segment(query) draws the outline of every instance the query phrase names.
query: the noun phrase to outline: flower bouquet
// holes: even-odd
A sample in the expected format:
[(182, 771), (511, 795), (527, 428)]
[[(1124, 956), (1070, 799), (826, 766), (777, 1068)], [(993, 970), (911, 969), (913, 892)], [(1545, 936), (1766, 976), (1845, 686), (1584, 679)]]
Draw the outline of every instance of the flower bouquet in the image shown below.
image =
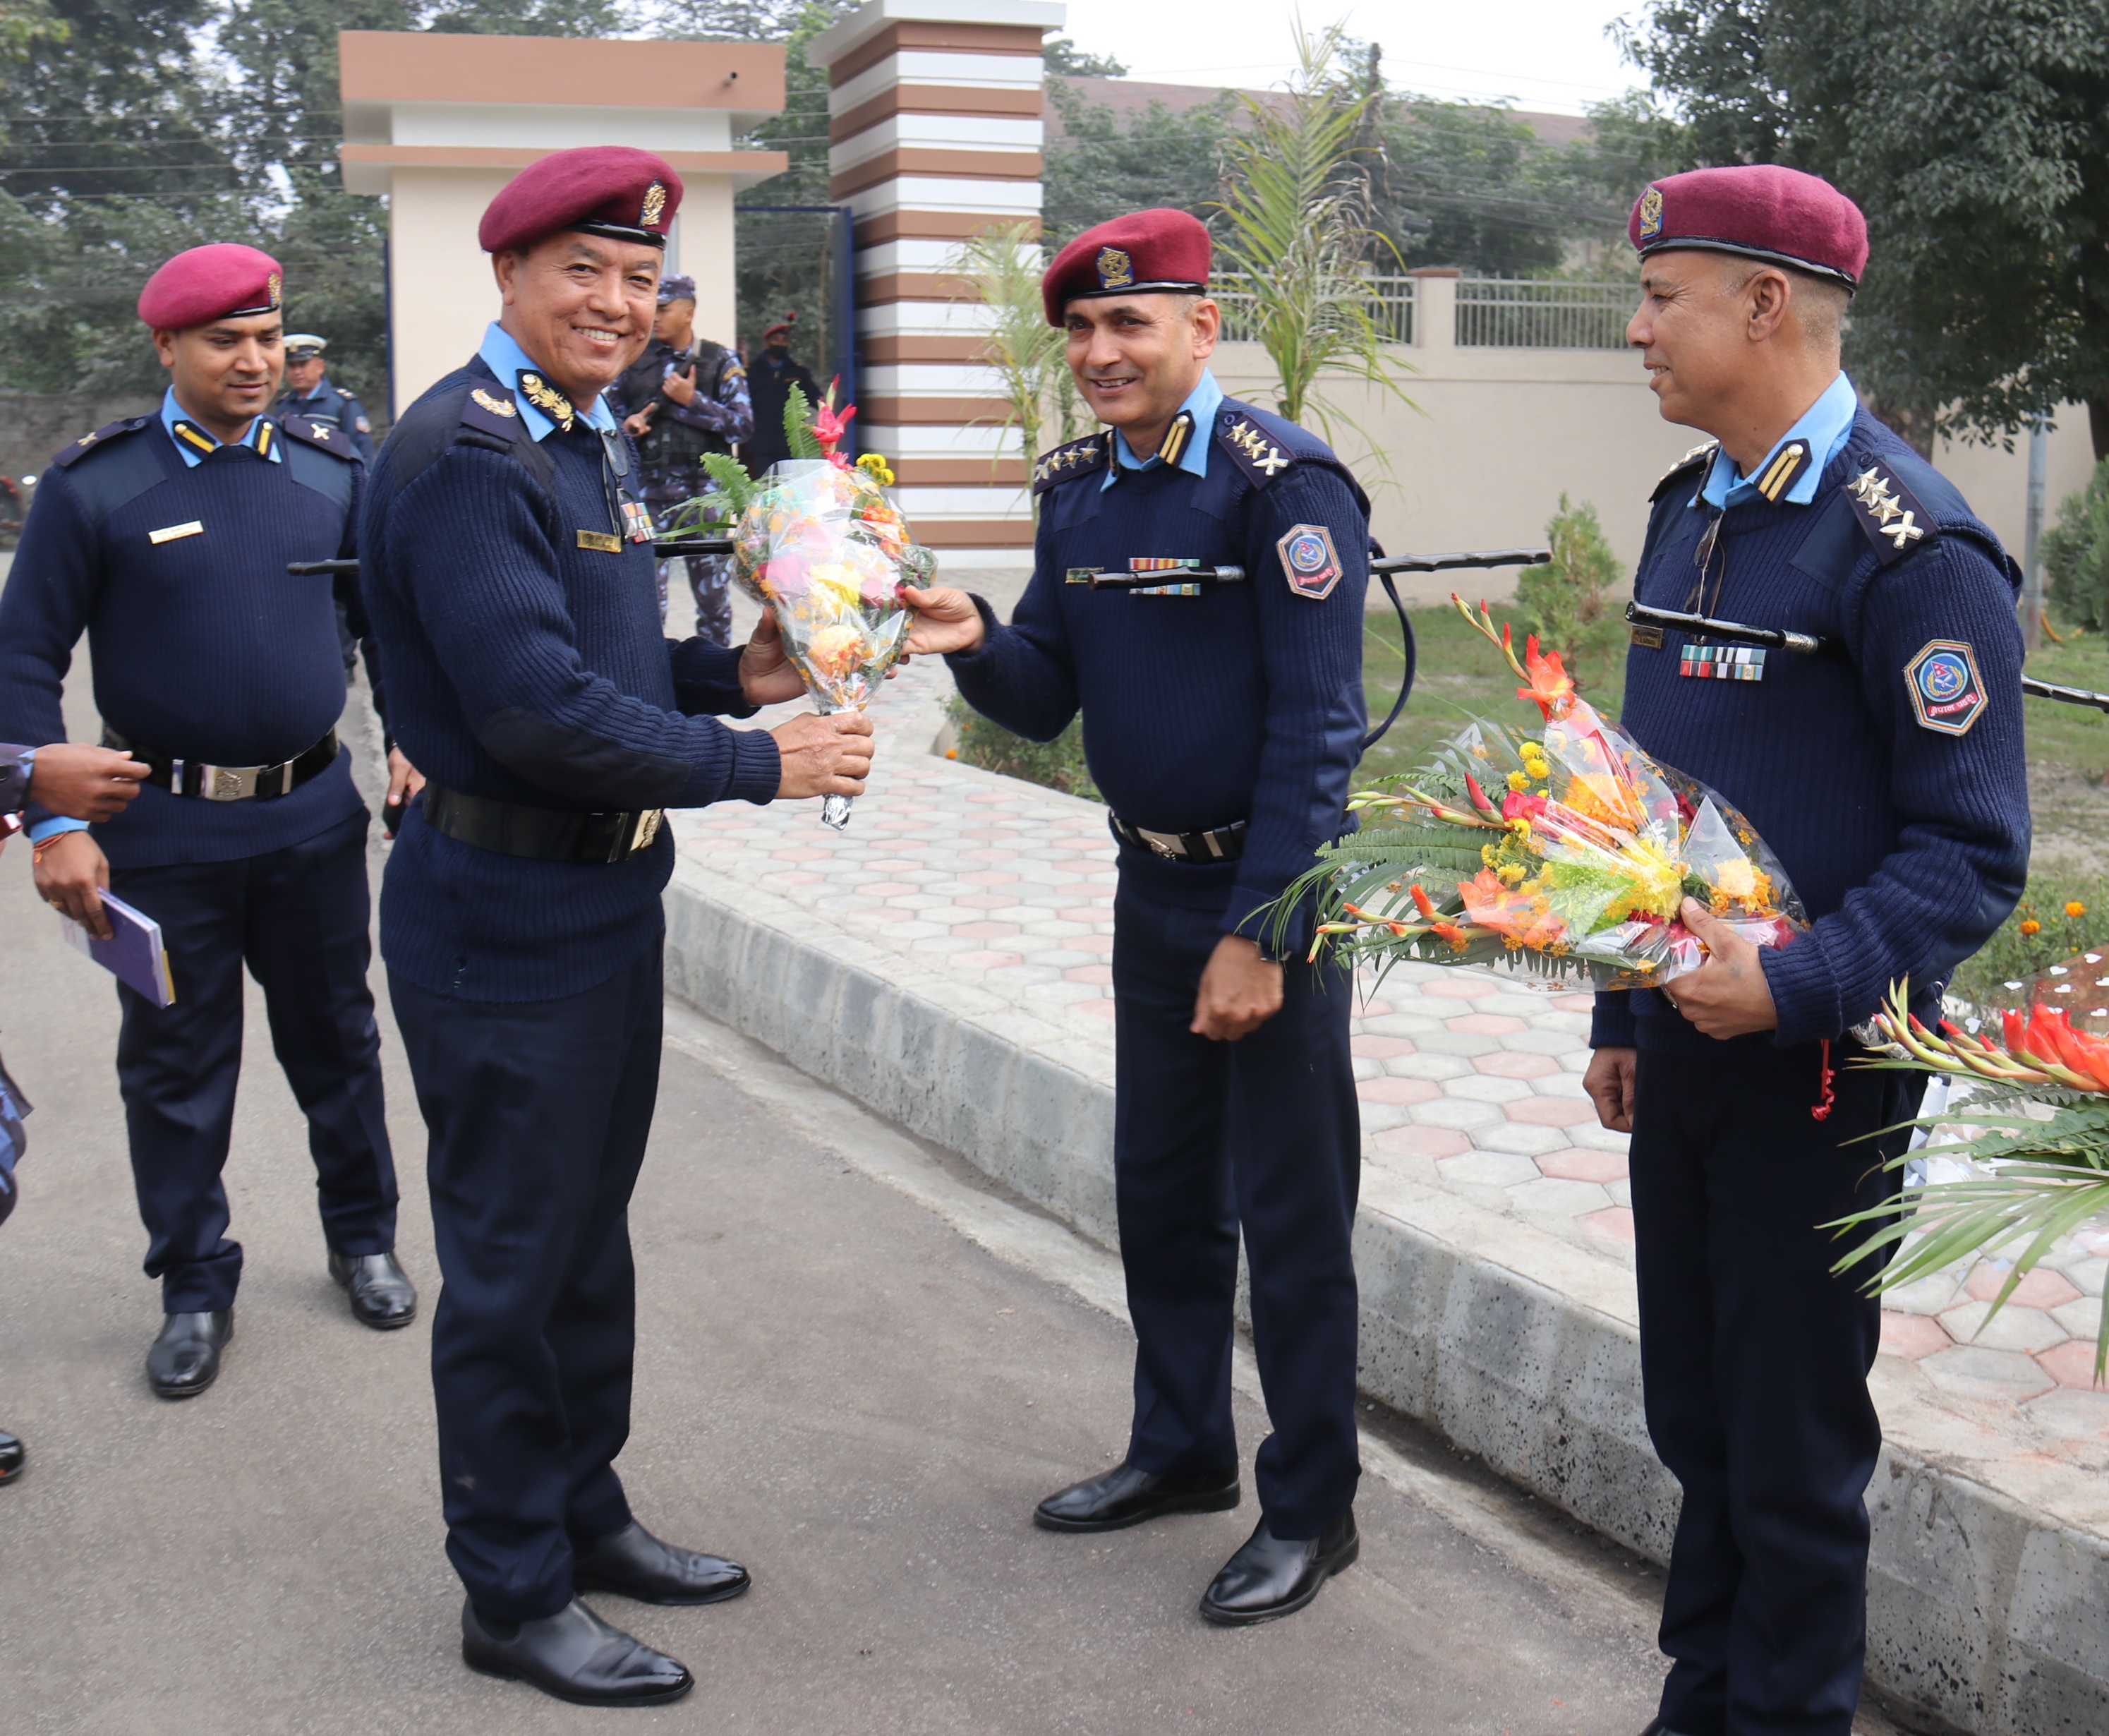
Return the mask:
[[(1915, 1236), (1866, 1286), (1876, 1295), (1914, 1282), (1978, 1254), (2011, 1255), (2012, 1265), (1986, 1319), (2062, 1239), (2109, 1207), (2109, 1038), (2075, 1030), (2065, 1010), (2041, 1004), (1998, 1015), (1997, 1041), (1989, 1025), (1971, 1018), (1972, 1032), (1944, 1019), (1930, 1030), (1908, 1011), (1908, 984), (1892, 987), (1889, 1007), (1873, 1021), (1888, 1046), (1861, 1065), (1920, 1071), (1968, 1086), (1967, 1112), (1942, 1106), (1909, 1124), (1931, 1132), (1938, 1128), (1964, 1135), (1962, 1143), (1942, 1146), (1944, 1156), (1966, 1155), (1969, 1170), (1959, 1178), (1932, 1182), (1877, 1207), (1825, 1226), (1844, 1234), (1865, 1226), (1874, 1230), (1833, 1268), (1842, 1273)], [(2109, 1363), (2109, 1311), (2098, 1331), (2094, 1373), (2098, 1382)], [(1899, 1169), (1918, 1154), (1907, 1153), (1888, 1165)]]
[[(753, 481), (729, 456), (707, 454), (704, 463), (721, 491), (686, 503), (669, 528), (672, 535), (730, 522), (734, 581), (775, 615), (786, 650), (822, 714), (865, 708), (902, 649), (911, 619), (896, 593), (902, 583), (924, 587), (936, 569), (935, 555), (911, 541), (905, 522), (883, 489), (893, 479), (883, 459), (870, 454), (852, 466), (838, 449), (856, 409), (835, 412), (833, 391), (816, 411), (794, 386), (785, 409), (785, 430), (793, 456)], [(824, 800), (822, 819), (838, 830), (847, 825), (851, 798), (833, 794)]]
[(1484, 604), (1477, 614), (1453, 596), (1461, 613), (1504, 654), (1542, 718), (1536, 733), (1490, 721), (1474, 721), (1419, 771), (1353, 795), (1348, 806), (1365, 816), (1366, 828), (1319, 851), (1321, 864), (1291, 885), (1270, 915), (1279, 945), (1307, 899), (1317, 903), (1312, 955), (1343, 945), (1360, 961), (1489, 965), (1547, 983), (1579, 979), (1614, 990), (1662, 984), (1699, 967), (1706, 948), (1679, 917), (1687, 896), (1754, 945), (1783, 946), (1806, 928), (1806, 918), (1782, 867), (1741, 814), (1699, 782), (1656, 762), (1580, 698), (1557, 653), (1542, 654), (1533, 637), (1519, 660), (1506, 626), (1497, 631)]

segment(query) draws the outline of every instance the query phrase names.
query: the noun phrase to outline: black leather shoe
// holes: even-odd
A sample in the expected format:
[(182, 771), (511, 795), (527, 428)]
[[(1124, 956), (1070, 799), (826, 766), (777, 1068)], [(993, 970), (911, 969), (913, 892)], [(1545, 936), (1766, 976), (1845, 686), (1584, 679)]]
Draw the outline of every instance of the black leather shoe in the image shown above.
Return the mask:
[(174, 1313), (167, 1316), (163, 1329), (149, 1351), (145, 1368), (154, 1393), (165, 1399), (179, 1399), (201, 1394), (217, 1379), (223, 1350), (233, 1335), (233, 1311), (231, 1308), (219, 1311)]
[(1358, 1535), (1351, 1509), (1316, 1539), (1287, 1541), (1274, 1538), (1263, 1518), (1249, 1539), (1221, 1570), (1200, 1602), (1199, 1612), (1207, 1621), (1222, 1625), (1249, 1625), (1275, 1619), (1299, 1611), (1313, 1601), (1327, 1579), (1352, 1564), (1360, 1553)]
[(596, 1539), (582, 1553), (575, 1553), (573, 1577), (576, 1590), (613, 1592), (649, 1604), (693, 1606), (730, 1600), (744, 1594), (752, 1584), (748, 1572), (737, 1562), (671, 1545), (656, 1538), (634, 1521), (622, 1530)]
[(1235, 1508), (1241, 1499), (1238, 1467), (1197, 1473), (1158, 1474), (1125, 1463), (1111, 1472), (1072, 1485), (1044, 1499), (1035, 1510), (1034, 1522), (1042, 1528), (1061, 1532), (1097, 1533), (1126, 1528), (1171, 1513), (1223, 1512)]
[(467, 1603), (463, 1614), (463, 1659), (468, 1667), (487, 1675), (523, 1681), (560, 1700), (586, 1706), (652, 1706), (678, 1700), (693, 1688), (695, 1679), (684, 1665), (611, 1625), (577, 1598), (552, 1616), (503, 1626), (512, 1629), (511, 1638), (499, 1638)]
[(0, 1485), (16, 1481), (25, 1468), (26, 1450), (20, 1440), (0, 1430)]
[(416, 1291), (392, 1252), (359, 1256), (330, 1252), (327, 1268), (333, 1280), (347, 1292), (355, 1318), (376, 1330), (390, 1330), (409, 1325), (416, 1318), (418, 1301)]

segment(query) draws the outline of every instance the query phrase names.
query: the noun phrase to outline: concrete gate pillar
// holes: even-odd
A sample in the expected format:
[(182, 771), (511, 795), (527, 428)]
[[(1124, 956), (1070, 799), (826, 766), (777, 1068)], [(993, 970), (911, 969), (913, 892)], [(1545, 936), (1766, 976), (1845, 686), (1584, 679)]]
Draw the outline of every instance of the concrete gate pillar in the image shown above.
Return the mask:
[(344, 30), (339, 36), (344, 138), (340, 156), (346, 189), (389, 197), (391, 417), (472, 354), (499, 305), (488, 260), (476, 242), (476, 222), (492, 196), (521, 169), (561, 148), (618, 143), (657, 151), (682, 176), (685, 195), (666, 264), (696, 278), (698, 332), (729, 345), (736, 341), (733, 194), (788, 167), (783, 152), (733, 150), (733, 139), (784, 106), (784, 49), (777, 45)]
[(1002, 427), (1007, 407), (993, 371), (978, 362), (980, 316), (944, 270), (959, 242), (993, 225), (1038, 219), (1041, 204), (1043, 33), (1062, 25), (1067, 8), (1057, 0), (869, 0), (808, 43), (807, 61), (829, 71), (831, 198), (850, 206), (854, 221), (856, 337), (860, 364), (859, 445), (892, 461), (901, 504), (918, 538), (957, 565), (1029, 563), (1032, 532), (1024, 486), (1032, 455), (1021, 451), (1018, 431)]

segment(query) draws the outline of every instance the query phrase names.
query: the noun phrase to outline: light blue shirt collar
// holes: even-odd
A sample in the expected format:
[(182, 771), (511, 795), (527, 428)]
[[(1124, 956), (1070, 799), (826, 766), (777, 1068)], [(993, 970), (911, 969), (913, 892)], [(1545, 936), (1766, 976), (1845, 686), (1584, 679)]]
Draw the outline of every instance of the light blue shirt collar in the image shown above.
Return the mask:
[[(517, 410), (531, 437), (539, 444), (557, 425), (527, 400), (518, 387), (518, 375), (526, 371), (546, 376), (546, 370), (525, 351), (511, 335), (495, 321), (488, 327), (478, 355), (500, 381), (515, 391)], [(612, 432), (617, 427), (604, 392), (596, 396), (591, 410), (579, 410), (579, 419), (598, 432)]]
[[(1179, 407), (1193, 417), (1193, 428), (1175, 466), (1197, 477), (1205, 477), (1215, 415), (1226, 396), (1211, 372), (1204, 370), (1198, 384)], [(1145, 470), (1163, 462), (1157, 454), (1138, 459), (1127, 444), (1124, 433), (1115, 431), (1111, 441), (1114, 464), (1109, 466), (1101, 487), (1111, 487), (1116, 479), (1117, 468)]]
[[(165, 388), (160, 410), (160, 421), (187, 468), (196, 468), (207, 454), (198, 451), (187, 439), (178, 436), (174, 427), (178, 420), (215, 446), (229, 444), (221, 441), (195, 418), (189, 416), (181, 409), (171, 387)], [(264, 430), (273, 427), (268, 418), (260, 415), (252, 419), (240, 444), (255, 450)], [(273, 463), (282, 462), (281, 444), (275, 433), (262, 448), (262, 454)]]
[(1717, 451), (1700, 498), (1718, 509), (1736, 507), (1764, 497), (1758, 484), (1778, 461), (1783, 449), (1800, 442), (1809, 458), (1777, 500), (1804, 506), (1813, 502), (1823, 470), (1845, 441), (1858, 408), (1857, 391), (1842, 370), (1747, 478), (1738, 475), (1733, 459), (1723, 450)]

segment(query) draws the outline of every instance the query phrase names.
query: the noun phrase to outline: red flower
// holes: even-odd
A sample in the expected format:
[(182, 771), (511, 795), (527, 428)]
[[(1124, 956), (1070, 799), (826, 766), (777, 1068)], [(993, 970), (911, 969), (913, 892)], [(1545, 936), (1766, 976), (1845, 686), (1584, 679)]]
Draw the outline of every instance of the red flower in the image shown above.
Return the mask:
[(1542, 814), (1547, 807), (1547, 798), (1534, 793), (1511, 791), (1505, 796), (1501, 811), (1505, 819), (1513, 820), (1519, 817), (1534, 818)]
[(836, 450), (847, 435), (849, 421), (857, 414), (855, 405), (848, 405), (838, 414), (832, 401), (839, 380), (831, 380), (826, 400), (815, 411), (811, 427), (826, 458), (839, 468), (850, 468), (848, 459)]
[[(1518, 689), (1517, 698), (1536, 702), (1547, 720), (1564, 719), (1569, 712), (1578, 696), (1573, 679), (1565, 671), (1559, 652), (1542, 654), (1535, 635), (1527, 638), (1524, 664), (1530, 685)], [(1504, 649), (1507, 649), (1508, 629), (1504, 624)]]

